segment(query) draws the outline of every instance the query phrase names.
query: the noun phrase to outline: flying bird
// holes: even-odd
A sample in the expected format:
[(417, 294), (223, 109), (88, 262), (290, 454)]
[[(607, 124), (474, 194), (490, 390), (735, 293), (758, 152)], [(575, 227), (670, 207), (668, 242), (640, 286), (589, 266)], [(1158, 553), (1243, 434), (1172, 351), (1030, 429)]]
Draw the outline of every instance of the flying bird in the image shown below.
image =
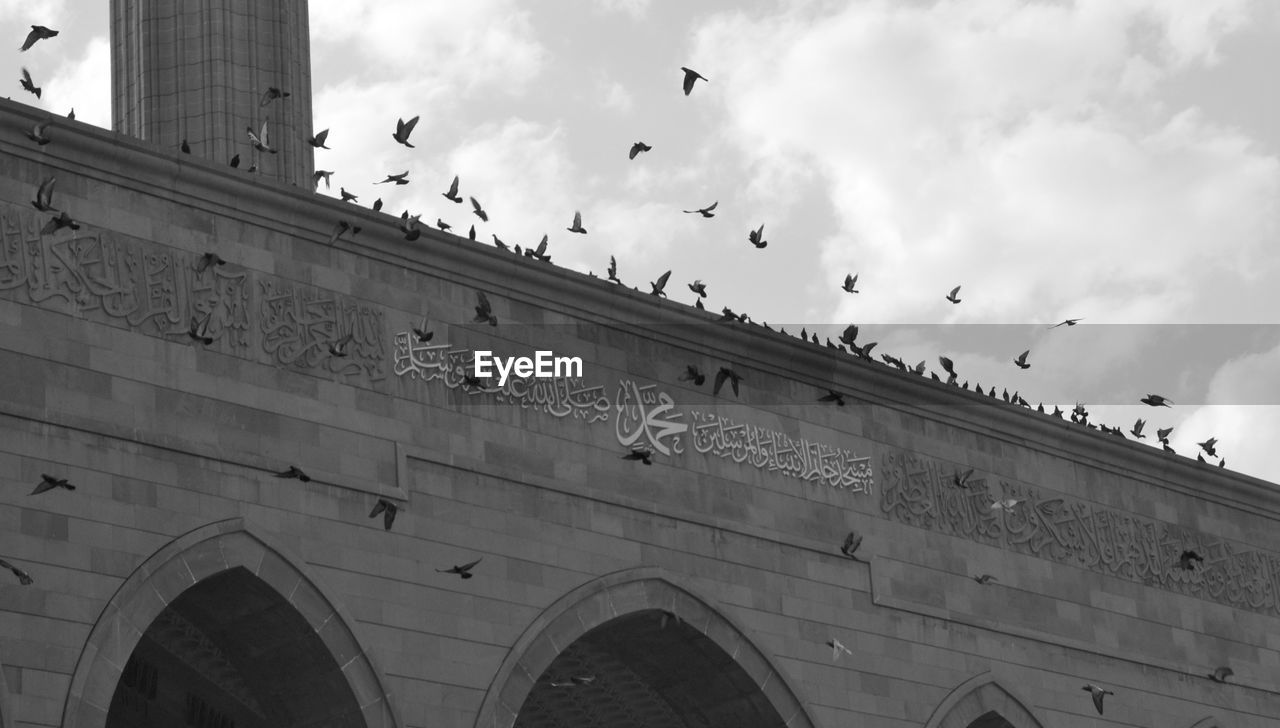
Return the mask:
[(395, 133), (393, 133), (393, 138), (399, 143), (410, 148), (415, 148), (408, 141), (409, 136), (418, 122), (420, 117), (416, 116), (406, 122), (402, 119), (398, 119)]
[(551, 257), (546, 255), (546, 251), (548, 243), (548, 237), (545, 233), (539, 244), (536, 248), (529, 248), (524, 251), (525, 256), (545, 262), (551, 262)]
[(718, 395), (721, 388), (726, 380), (730, 380), (735, 397), (739, 394), (739, 383), (745, 379), (733, 370), (726, 367), (720, 367), (715, 378), (713, 389), (713, 395)]
[(347, 348), (353, 340), (353, 334), (348, 334), (337, 340), (328, 344), (328, 351), (332, 356), (341, 358), (348, 356)]
[[(683, 210), (684, 213), (693, 214), (699, 214), (706, 218), (714, 217), (714, 213), (712, 211), (718, 206), (718, 201), (714, 201), (710, 206), (693, 210)], [(756, 247), (764, 247), (759, 245)]]
[(1130, 432), (1137, 439), (1144, 439), (1145, 437), (1142, 431), (1145, 425), (1145, 420), (1141, 419), (1137, 419)]
[(1179, 569), (1186, 571), (1190, 571), (1194, 570), (1197, 562), (1203, 563), (1205, 559), (1194, 550), (1184, 550), (1179, 557)]
[(212, 345), (214, 338), (208, 334), (208, 328), (209, 318), (207, 315), (203, 323), (194, 315), (191, 320), (190, 326), (187, 332), (190, 339), (194, 342), (198, 342), (206, 346)]
[(963, 489), (968, 489), (968, 481), (975, 469), (970, 468), (962, 474), (958, 471), (953, 472), (953, 484), (957, 487)]
[(22, 73), (22, 77), (20, 81), (22, 88), (33, 94), (38, 98), (40, 98), (42, 93), (42, 89), (35, 86), (27, 69), (25, 67), (21, 69)]
[(278, 153), (278, 150), (270, 146), (267, 126), (269, 122), (264, 120), (259, 134), (255, 134), (251, 126), (246, 126), (246, 133), (254, 148), (260, 152), (268, 152), (272, 154)]
[(1103, 715), (1103, 700), (1106, 695), (1114, 695), (1115, 693), (1092, 684), (1087, 684), (1081, 688), (1091, 694), (1093, 703), (1098, 713)]
[(1056, 328), (1065, 325), (1069, 327), (1074, 326), (1083, 319), (1079, 318), (1074, 319), (1067, 319), (1059, 323), (1049, 327), (1050, 328)]
[(668, 270), (658, 278), (656, 282), (651, 282), (651, 295), (666, 297), (664, 290), (672, 271)]
[(1004, 499), (1000, 500), (997, 500), (990, 505), (990, 510), (994, 511), (1001, 510), (1011, 511), (1019, 504), (1024, 501), (1021, 499)]
[(680, 67), (684, 73), (683, 86), (683, 91), (686, 96), (690, 95), (696, 81), (700, 79), (704, 81), (708, 80), (695, 71), (686, 67)]
[(32, 25), (31, 30), (26, 37), (24, 44), (20, 47), (20, 51), (24, 52), (31, 48), (37, 41), (52, 38), (58, 35), (59, 31), (55, 30), (39, 25)]
[(74, 231), (79, 229), (80, 225), (72, 219), (66, 211), (62, 211), (59, 215), (50, 219), (41, 230), (42, 235), (52, 234), (61, 229), (65, 228), (69, 228)]
[(488, 222), (489, 220), (488, 215), (479, 202), (474, 197), (470, 197), (469, 199), (473, 208), (473, 213), (483, 221)]
[(211, 266), (219, 266), (223, 265), (227, 262), (214, 252), (206, 252), (197, 260), (196, 269), (197, 274), (202, 273)]
[(566, 229), (570, 232), (584, 234), (588, 233), (586, 229), (581, 226), (581, 213), (575, 210), (572, 226)]
[(40, 185), (37, 191), (36, 199), (32, 201), (33, 206), (38, 210), (44, 212), (51, 212), (56, 211), (52, 204), (52, 196), (56, 177), (47, 177)]
[(1168, 428), (1161, 428), (1157, 429), (1157, 439), (1162, 442), (1167, 444), (1168, 437), (1174, 429), (1172, 426)]
[(844, 395), (834, 390), (828, 390), (828, 393), (817, 400), (820, 402), (835, 402), (837, 406), (845, 407)]
[(832, 660), (835, 661), (839, 659), (842, 653), (848, 654), (852, 656), (853, 653), (836, 638), (831, 638), (826, 644), (832, 648), (833, 652)]
[(863, 536), (854, 531), (850, 531), (847, 535), (840, 549), (845, 556), (852, 559), (858, 560), (855, 554), (863, 540)]
[(29, 495), (37, 495), (56, 488), (62, 488), (71, 491), (75, 490), (76, 486), (69, 483), (66, 478), (57, 478), (48, 474), (42, 474), (40, 482)]
[(433, 337), (435, 333), (427, 329), (427, 317), (424, 316), (421, 327), (413, 327), (412, 330), (419, 343), (428, 343)]
[(945, 298), (953, 304), (957, 304), (961, 302), (961, 299), (957, 296), (962, 286), (955, 286)]
[(384, 530), (390, 530), (398, 512), (399, 506), (383, 498), (379, 498), (369, 515), (369, 518), (375, 518), (378, 514), (383, 514), (383, 520)]
[(748, 239), (750, 243), (758, 249), (762, 249), (767, 246), (767, 242), (762, 237), (764, 224), (762, 224), (758, 229), (749, 231)]
[(845, 292), (850, 293), (859, 293), (855, 288), (858, 277), (858, 274), (851, 275), (847, 274), (842, 287)]
[(610, 258), (610, 263), (607, 270), (608, 276), (608, 280), (621, 284), (620, 280), (617, 276), (617, 266), (615, 257), (611, 255)]
[(275, 99), (286, 98), (290, 96), (290, 92), (283, 91), (277, 87), (269, 87), (264, 93), (260, 100), (260, 108), (265, 106)]
[(629, 153), (629, 159), (634, 160), (639, 153), (651, 151), (652, 147), (643, 142), (637, 141), (631, 147)]
[(1014, 360), (1015, 365), (1024, 370), (1030, 368), (1030, 365), (1026, 361), (1029, 354), (1029, 350), (1026, 350)]
[(333, 245), (345, 232), (351, 231), (353, 236), (360, 232), (361, 228), (357, 226), (353, 226), (345, 220), (338, 220), (333, 228), (327, 244)]
[(1157, 394), (1149, 394), (1140, 400), (1143, 403), (1154, 407), (1161, 406), (1170, 407), (1173, 403), (1162, 396)]
[(455, 176), (448, 191), (442, 194), (445, 198), (459, 204), (463, 202), (462, 197), (458, 195), (459, 183), (459, 177)]
[(325, 129), (307, 138), (307, 142), (315, 148), (320, 148), (331, 149), (326, 146), (327, 137), (329, 133), (329, 129)]
[(705, 298), (707, 296), (706, 291), (706, 285), (699, 279), (694, 282), (695, 283), (688, 284), (689, 289), (701, 298)]
[(19, 580), (20, 584), (24, 586), (29, 586), (34, 582), (33, 578), (24, 570), (12, 564), (6, 560), (0, 558), (0, 567), (10, 570)]
[(1215, 448), (1217, 440), (1211, 437), (1206, 442), (1197, 443), (1204, 451), (1207, 454), (1212, 457), (1216, 457), (1217, 455)]
[(477, 304), (475, 308), (476, 316), (472, 323), (488, 323), (492, 326), (497, 326), (498, 321), (496, 316), (492, 312), (490, 303), (484, 293), (477, 291)]
[(310, 482), (311, 478), (304, 472), (296, 466), (291, 465), (287, 470), (277, 473), (275, 477), (287, 479), (290, 478), (295, 478), (303, 482)]
[(630, 448), (627, 454), (621, 457), (621, 459), (632, 461), (640, 461), (645, 465), (652, 465), (652, 458), (654, 451), (650, 448), (644, 445), (635, 445)]
[(238, 168), (240, 163), (240, 156), (237, 152), (229, 161), (229, 165), (233, 168)]
[(685, 373), (678, 378), (679, 381), (692, 381), (696, 387), (704, 384), (705, 380), (705, 375), (700, 372), (699, 368), (695, 365), (687, 365)]
[(1221, 683), (1225, 683), (1234, 673), (1230, 667), (1222, 666), (1215, 668), (1213, 672), (1208, 674), (1207, 677), (1215, 682)]
[(466, 564), (460, 565), (456, 565), (448, 569), (443, 570), (439, 569), (434, 570), (440, 573), (457, 574), (463, 579), (470, 579), (474, 575), (469, 572), (483, 559), (478, 559)]
[(50, 123), (46, 121), (37, 123), (26, 133), (27, 138), (41, 146), (46, 145), (51, 142), (51, 138), (46, 134), (46, 130)]
[(330, 178), (334, 171), (318, 170), (313, 171), (313, 184), (318, 189), (319, 182), (323, 179), (327, 189), (330, 189)]
[(978, 583), (982, 585), (987, 585), (992, 582), (999, 580), (991, 574), (983, 573), (984, 574), (971, 576)]
[(374, 184), (382, 184), (392, 182), (399, 186), (406, 185), (410, 182), (407, 179), (408, 171), (407, 171), (393, 175), (387, 175), (385, 179), (379, 182), (375, 182)]

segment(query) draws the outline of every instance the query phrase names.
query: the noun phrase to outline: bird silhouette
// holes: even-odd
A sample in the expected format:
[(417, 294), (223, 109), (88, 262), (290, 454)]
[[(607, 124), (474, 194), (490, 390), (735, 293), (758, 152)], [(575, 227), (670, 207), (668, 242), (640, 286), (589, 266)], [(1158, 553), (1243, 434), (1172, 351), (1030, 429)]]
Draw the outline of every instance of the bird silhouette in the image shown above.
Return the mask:
[(639, 141), (631, 146), (629, 153), (629, 159), (634, 160), (639, 153), (651, 151), (652, 147), (649, 145)]
[(1084, 320), (1080, 318), (1075, 319), (1067, 319), (1059, 323), (1049, 327), (1050, 328), (1056, 328), (1064, 325), (1069, 327), (1074, 326), (1080, 321)]
[(32, 78), (28, 70), (25, 67), (21, 69), (22, 77), (20, 80), (21, 85), (23, 89), (33, 94), (38, 98), (40, 98), (42, 94), (42, 89), (34, 85)]
[(421, 327), (413, 327), (412, 331), (419, 343), (427, 343), (433, 338), (434, 332), (427, 329), (427, 325), (428, 321), (426, 316), (424, 316), (422, 322)]
[(720, 367), (715, 378), (713, 389), (713, 395), (718, 395), (721, 388), (727, 379), (731, 382), (732, 389), (735, 396), (739, 395), (739, 383), (745, 379), (733, 370), (727, 367)]
[(193, 316), (187, 333), (190, 340), (208, 346), (214, 342), (214, 338), (208, 334), (208, 326), (210, 317), (206, 316), (203, 322), (197, 317)]
[(621, 284), (620, 280), (617, 276), (617, 266), (615, 256), (610, 256), (610, 263), (607, 270), (608, 280), (616, 283)]
[(468, 236), (471, 241), (476, 241), (476, 233), (475, 224), (471, 224), (469, 229)]
[(382, 513), (383, 519), (384, 530), (390, 531), (399, 509), (398, 505), (383, 498), (379, 498), (368, 517), (373, 518)]
[(700, 279), (693, 282), (695, 283), (688, 284), (689, 289), (701, 298), (705, 298), (707, 296), (706, 291), (706, 286)]
[(358, 196), (347, 191), (346, 191), (344, 187), (340, 187), (341, 200), (345, 202), (358, 202)]
[(410, 148), (414, 148), (414, 145), (410, 144), (408, 140), (410, 135), (419, 121), (419, 117), (415, 116), (407, 122), (402, 119), (398, 119), (396, 129), (392, 137), (399, 143)]
[(394, 183), (395, 185), (400, 186), (409, 184), (407, 177), (409, 170), (401, 173), (392, 175), (387, 175), (385, 179), (379, 182), (375, 182), (374, 184)]
[(41, 235), (47, 235), (52, 234), (61, 229), (68, 228), (74, 231), (79, 229), (80, 225), (70, 217), (66, 211), (61, 211), (59, 215), (50, 219), (41, 229)]
[(327, 137), (329, 133), (329, 129), (325, 129), (307, 138), (307, 142), (313, 147), (318, 148), (331, 149), (326, 146)]
[(850, 531), (847, 535), (843, 543), (840, 548), (841, 552), (847, 557), (852, 559), (859, 560), (856, 556), (856, 552), (863, 542), (863, 536), (854, 531)]
[(1130, 432), (1137, 439), (1143, 439), (1145, 436), (1142, 431), (1146, 423), (1143, 419), (1137, 419)]
[(1114, 695), (1115, 693), (1092, 684), (1087, 684), (1081, 688), (1091, 694), (1093, 703), (1099, 715), (1103, 715), (1103, 700), (1106, 695)]
[(280, 99), (289, 97), (290, 93), (277, 87), (269, 87), (263, 94), (260, 100), (260, 108), (265, 106), (275, 99)]
[(52, 201), (53, 189), (56, 181), (56, 177), (49, 177), (42, 181), (37, 190), (36, 197), (32, 202), (33, 206), (38, 210), (44, 212), (52, 212), (57, 210), (52, 205)]
[(749, 242), (758, 249), (764, 249), (767, 245), (767, 241), (763, 239), (763, 231), (764, 225), (762, 224), (758, 229), (749, 231), (748, 238)]
[(48, 474), (41, 474), (41, 482), (36, 485), (29, 495), (37, 495), (53, 489), (60, 488), (70, 491), (74, 491), (76, 486), (68, 482), (67, 478), (57, 478)]
[(29, 586), (34, 582), (33, 578), (24, 570), (12, 564), (4, 559), (0, 558), (0, 568), (4, 568), (9, 570), (19, 579), (19, 583), (24, 586)]
[(1179, 557), (1179, 561), (1178, 568), (1185, 571), (1190, 571), (1194, 570), (1197, 563), (1203, 563), (1205, 559), (1194, 550), (1184, 550)]
[(536, 248), (528, 248), (524, 253), (525, 256), (545, 262), (551, 262), (551, 256), (546, 255), (546, 251), (549, 238), (545, 233), (539, 244)]
[(1225, 683), (1234, 673), (1230, 667), (1222, 666), (1215, 668), (1213, 672), (1208, 674), (1207, 677), (1215, 682), (1221, 683)]
[(237, 152), (229, 161), (229, 165), (233, 168), (238, 168), (240, 163), (240, 156)]
[(1157, 440), (1167, 444), (1168, 437), (1174, 429), (1172, 426), (1168, 428), (1161, 428), (1157, 429)]
[(34, 44), (40, 40), (49, 39), (58, 35), (59, 31), (51, 29), (41, 25), (33, 25), (23, 44), (20, 48), (20, 52), (24, 52), (31, 48)]
[(963, 473), (956, 471), (953, 474), (953, 483), (957, 488), (968, 489), (968, 481), (975, 470), (971, 468)]
[(278, 150), (270, 146), (268, 132), (268, 125), (269, 121), (264, 120), (259, 134), (255, 134), (252, 127), (246, 127), (246, 133), (254, 148), (260, 152), (268, 152), (272, 154), (278, 153)]
[(705, 382), (705, 376), (696, 365), (687, 365), (685, 373), (678, 378), (679, 381), (692, 381), (695, 386), (702, 386)]
[(639, 461), (646, 465), (652, 465), (652, 458), (654, 451), (646, 445), (633, 445), (629, 450), (627, 454), (623, 455), (621, 459), (632, 461)]
[[(714, 217), (713, 210), (718, 206), (718, 201), (714, 201), (710, 206), (693, 210), (683, 210), (684, 213), (693, 214), (699, 214), (706, 218)], [(756, 247), (764, 247), (759, 245)]]
[(371, 207), (373, 211), (377, 212), (381, 210), (383, 205), (381, 198), (377, 198), (374, 202)]
[(326, 189), (330, 189), (330, 184), (332, 172), (334, 171), (318, 170), (313, 171), (313, 184), (318, 190), (318, 185), (322, 179), (326, 185)]
[(1211, 438), (1198, 444), (1203, 449), (1205, 453), (1212, 457), (1217, 457), (1217, 455), (1215, 447), (1217, 442), (1216, 438)]
[(1157, 394), (1149, 394), (1140, 400), (1143, 403), (1154, 407), (1161, 406), (1170, 407), (1173, 403), (1162, 396)]
[(834, 390), (828, 390), (828, 393), (817, 400), (820, 402), (835, 402), (836, 405), (841, 407), (845, 406), (844, 395)]
[(284, 479), (295, 478), (303, 482), (310, 482), (311, 478), (304, 472), (296, 466), (291, 465), (287, 470), (276, 473), (275, 477)]
[(473, 213), (483, 221), (488, 222), (489, 218), (487, 214), (475, 197), (470, 197), (469, 199), (473, 208)]
[(695, 71), (686, 67), (680, 67), (684, 73), (683, 82), (683, 91), (686, 96), (690, 95), (696, 81), (699, 80), (707, 81), (707, 79)]
[(847, 273), (842, 287), (845, 292), (850, 293), (859, 293), (855, 288), (858, 277), (858, 275), (856, 274), (851, 275)]
[(1029, 354), (1029, 349), (1018, 356), (1014, 361), (1015, 365), (1024, 370), (1030, 368), (1030, 365), (1026, 361)]
[(329, 343), (328, 348), (330, 355), (341, 358), (349, 355), (347, 348), (351, 343), (353, 339), (353, 334), (348, 334), (335, 341)]
[(664, 290), (672, 271), (668, 270), (658, 278), (656, 282), (651, 282), (651, 295), (666, 297)]
[(459, 177), (455, 176), (453, 179), (449, 189), (446, 193), (442, 193), (443, 196), (453, 202), (460, 204), (463, 202), (463, 198), (458, 195), (459, 183)]
[(581, 226), (581, 213), (575, 210), (572, 226), (566, 229), (569, 231), (575, 233), (586, 234), (587, 230)]
[(51, 140), (46, 131), (52, 122), (37, 122), (26, 134), (27, 138), (41, 146), (47, 145)]
[(998, 579), (990, 574), (984, 573), (980, 575), (975, 575), (971, 577), (978, 583), (982, 585), (987, 585), (992, 582), (998, 581)]
[(448, 569), (434, 569), (440, 573), (457, 574), (463, 579), (468, 579), (472, 578), (471, 570), (483, 559), (479, 558), (474, 561), (461, 565), (456, 565)]
[(476, 316), (472, 323), (487, 323), (492, 326), (497, 326), (498, 320), (496, 316), (492, 313), (491, 305), (484, 293), (477, 291), (477, 305), (475, 306)]
[(957, 304), (961, 302), (961, 299), (957, 296), (962, 286), (958, 286), (954, 287), (945, 298), (953, 304)]

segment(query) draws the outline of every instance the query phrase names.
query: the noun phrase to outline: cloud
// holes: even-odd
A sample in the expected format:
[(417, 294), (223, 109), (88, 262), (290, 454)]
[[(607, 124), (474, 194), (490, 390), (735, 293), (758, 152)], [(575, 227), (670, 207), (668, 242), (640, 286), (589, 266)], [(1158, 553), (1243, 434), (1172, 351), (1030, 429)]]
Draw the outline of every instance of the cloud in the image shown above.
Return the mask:
[(103, 68), (109, 68), (111, 61), (108, 39), (104, 36), (98, 36), (90, 39), (79, 59), (65, 61), (59, 65), (47, 84), (48, 90), (41, 105), (57, 114), (64, 114), (75, 108), (76, 120), (104, 128), (111, 128), (111, 109), (110, 86), (102, 84)]
[(594, 0), (594, 5), (597, 9), (609, 12), (623, 12), (630, 16), (634, 19), (638, 19), (647, 14), (650, 4), (650, 0)]

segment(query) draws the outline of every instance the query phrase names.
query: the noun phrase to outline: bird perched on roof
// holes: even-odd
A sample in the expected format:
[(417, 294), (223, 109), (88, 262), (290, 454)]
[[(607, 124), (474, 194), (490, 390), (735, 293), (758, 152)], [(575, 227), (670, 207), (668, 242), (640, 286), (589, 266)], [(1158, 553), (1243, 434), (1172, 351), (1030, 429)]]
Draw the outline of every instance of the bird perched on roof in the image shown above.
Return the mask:
[(1149, 394), (1140, 400), (1143, 403), (1153, 407), (1160, 406), (1170, 407), (1173, 403), (1161, 395), (1155, 394)]
[(1157, 429), (1157, 438), (1160, 442), (1168, 444), (1168, 437), (1174, 429), (1172, 426), (1168, 428), (1161, 428)]
[(60, 32), (41, 25), (33, 25), (23, 44), (20, 48), (20, 52), (24, 52), (31, 48), (34, 44), (40, 40), (49, 39), (58, 35)]
[(25, 67), (21, 69), (22, 77), (20, 83), (23, 89), (33, 94), (38, 98), (40, 98), (42, 94), (42, 89), (34, 85), (32, 78), (28, 70)]
[(615, 257), (611, 255), (610, 258), (610, 263), (607, 271), (609, 280), (616, 283), (621, 284), (620, 280), (617, 276), (617, 266)]
[(438, 218), (436, 225), (438, 229), (446, 232), (450, 230), (452, 226), (450, 224), (446, 223), (440, 218)]
[(341, 200), (345, 202), (355, 202), (358, 200), (358, 196), (347, 191), (346, 191), (344, 187), (340, 187)]
[(699, 214), (706, 218), (714, 217), (714, 213), (713, 210), (718, 206), (718, 201), (714, 201), (710, 206), (693, 210), (683, 210), (684, 213), (693, 214)]
[(414, 148), (414, 145), (410, 144), (408, 140), (410, 135), (419, 121), (419, 117), (415, 116), (406, 123), (402, 118), (397, 120), (396, 130), (393, 134), (393, 138), (399, 143), (410, 148)]
[(629, 153), (629, 159), (634, 160), (639, 153), (651, 151), (652, 147), (649, 145), (639, 141), (631, 146)]
[(690, 95), (696, 81), (700, 79), (706, 83), (707, 79), (695, 71), (686, 67), (680, 67), (684, 73), (683, 84), (683, 91), (686, 96)]

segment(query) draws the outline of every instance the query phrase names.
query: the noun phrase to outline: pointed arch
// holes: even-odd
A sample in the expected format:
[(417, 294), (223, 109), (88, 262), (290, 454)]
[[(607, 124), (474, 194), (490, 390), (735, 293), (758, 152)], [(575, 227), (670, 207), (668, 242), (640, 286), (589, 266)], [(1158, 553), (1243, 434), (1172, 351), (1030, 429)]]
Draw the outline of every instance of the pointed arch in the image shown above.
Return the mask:
[(789, 678), (750, 640), (745, 629), (662, 568), (642, 567), (607, 574), (572, 590), (547, 608), (531, 623), (509, 651), (485, 694), (475, 725), (485, 728), (510, 728), (538, 679), (563, 650), (587, 633), (618, 618), (642, 612), (657, 610), (674, 614), (680, 622), (707, 637), (746, 673), (788, 728), (820, 728), (808, 714)]
[(328, 600), (305, 564), (240, 517), (202, 526), (169, 542), (140, 565), (119, 587), (95, 622), (74, 669), (62, 718), (62, 728), (100, 728), (106, 724), (111, 699), (126, 663), (146, 630), (177, 597), (206, 579), (235, 570), (262, 581), (298, 612), (333, 658), (352, 692), (367, 728), (396, 728), (400, 723), (374, 663), (361, 647), (348, 625), (355, 623), (344, 609)]
[(997, 681), (992, 672), (985, 672), (966, 680), (951, 691), (938, 706), (926, 724), (924, 728), (968, 728), (977, 720), (979, 726), (1000, 723), (995, 719), (995, 715), (1014, 728), (1043, 728), (1042, 724), (1032, 714), (1027, 703), (1012, 694), (1008, 688)]

